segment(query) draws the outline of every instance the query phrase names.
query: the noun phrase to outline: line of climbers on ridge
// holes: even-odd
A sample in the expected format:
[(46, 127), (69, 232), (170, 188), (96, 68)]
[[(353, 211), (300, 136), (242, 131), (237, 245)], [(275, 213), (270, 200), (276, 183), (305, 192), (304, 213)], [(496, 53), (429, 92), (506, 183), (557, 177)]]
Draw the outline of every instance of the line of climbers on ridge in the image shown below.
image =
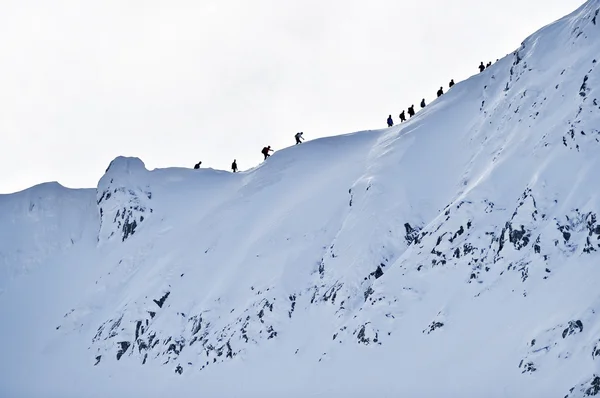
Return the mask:
[[(266, 146), (260, 151), (263, 155), (265, 160), (270, 156), (270, 152), (274, 152), (271, 146)], [(295, 141), (295, 145), (301, 144), (304, 140), (303, 136), (303, 132), (299, 132), (294, 135)], [(238, 172), (237, 160), (235, 158), (231, 165), (231, 169), (233, 173)], [(484, 70), (492, 65), (492, 62), (488, 62), (485, 66), (482, 61), (479, 67), (480, 72), (483, 72)], [(416, 113), (414, 109), (414, 105), (411, 105), (407, 111), (410, 118), (412, 118)], [(406, 122), (406, 117), (404, 110), (399, 114), (400, 122)], [(393, 120), (391, 115), (389, 115), (387, 121), (388, 128), (394, 126)], [(441, 88), (437, 91), (437, 97), (439, 98), (444, 94), (443, 87), (439, 87)], [(424, 97), (420, 104), (421, 109), (426, 108), (426, 103)], [(200, 161), (194, 165), (194, 169), (200, 169), (202, 162)], [(452, 78), (448, 85), (450, 90), (455, 84)]]
[[(492, 64), (491, 60), (490, 62), (488, 62), (485, 66), (482, 61), (479, 66), (480, 73), (484, 71), (485, 69), (489, 68)], [(497, 59), (496, 61), (498, 61)]]
[[(303, 136), (303, 132), (299, 132), (294, 135), (295, 141), (295, 145), (301, 144), (304, 139)], [(270, 146), (268, 146), (263, 148), (261, 152), (264, 156), (264, 160), (265, 160), (270, 156), (269, 152), (273, 152), (273, 151)]]
[[(273, 152), (273, 148), (272, 150), (270, 145), (262, 149), (261, 152), (264, 156), (264, 160), (266, 160), (269, 156), (270, 158), (270, 152)], [(296, 143), (294, 144), (296, 145), (301, 144), (303, 140), (304, 142), (303, 132), (299, 132), (294, 135)], [(233, 173), (236, 173), (238, 170), (237, 160), (235, 158), (233, 162), (231, 165), (231, 169)], [(194, 170), (200, 169), (202, 162), (203, 161), (199, 161), (198, 163), (194, 165)]]
[[(479, 68), (480, 73), (491, 66), (493, 62), (489, 61), (485, 66), (482, 61)], [(409, 117), (412, 118), (416, 113), (414, 109), (414, 103), (407, 110)], [(404, 109), (402, 111), (399, 115), (400, 121), (401, 123), (407, 121)], [(389, 115), (387, 121), (388, 127), (393, 127), (394, 123), (391, 115)], [(443, 87), (439, 87), (441, 88), (436, 93), (438, 98), (444, 94)], [(424, 97), (420, 104), (421, 109), (426, 108), (426, 103)], [(453, 87), (455, 83), (453, 79), (449, 83), (449, 89)]]

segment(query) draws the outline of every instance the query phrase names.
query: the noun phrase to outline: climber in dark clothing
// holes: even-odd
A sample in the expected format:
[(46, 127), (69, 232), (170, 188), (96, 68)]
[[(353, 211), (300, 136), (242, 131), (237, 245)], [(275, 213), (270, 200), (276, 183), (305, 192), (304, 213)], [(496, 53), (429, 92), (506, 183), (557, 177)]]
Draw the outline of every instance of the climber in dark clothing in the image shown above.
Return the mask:
[(391, 116), (390, 114), (387, 120), (387, 123), (388, 127), (392, 127), (393, 125), (393, 121)]
[(443, 87), (439, 87), (441, 88), (437, 91), (437, 97), (439, 97), (443, 95)]
[(296, 145), (301, 143), (301, 140), (305, 140), (303, 138), (303, 132), (299, 132), (295, 134)]
[(415, 105), (410, 105), (412, 106), (408, 108), (408, 113), (411, 118), (415, 115), (414, 106)]
[(194, 165), (194, 169), (199, 169), (201, 165), (202, 162), (200, 160), (198, 163)]
[(492, 64), (491, 60), (490, 62), (487, 63), (486, 68), (486, 69), (490, 67)]
[(485, 66), (482, 61), (479, 66), (480, 73), (481, 71), (482, 73), (485, 69)]
[(405, 122), (406, 120), (405, 112), (404, 110), (399, 114), (400, 122)]
[(233, 174), (234, 172), (235, 174), (238, 170), (237, 162), (235, 158), (231, 166)]
[(426, 106), (425, 99), (422, 99), (421, 103), (420, 104), (421, 108), (425, 108)]
[(455, 84), (453, 79), (452, 78), (449, 84), (449, 88), (453, 87), (454, 83)]
[(266, 146), (268, 147), (264, 147), (261, 152), (264, 156), (265, 161), (270, 155), (270, 154), (268, 153), (273, 151), (270, 146)]

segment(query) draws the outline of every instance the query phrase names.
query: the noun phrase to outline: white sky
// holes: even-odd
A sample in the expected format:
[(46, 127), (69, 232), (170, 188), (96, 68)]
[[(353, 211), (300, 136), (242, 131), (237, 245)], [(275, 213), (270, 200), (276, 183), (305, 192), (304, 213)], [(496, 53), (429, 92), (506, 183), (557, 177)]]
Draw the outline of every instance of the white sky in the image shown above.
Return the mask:
[(120, 155), (141, 157), (148, 168), (177, 166), (191, 167), (200, 159), (205, 167), (228, 169), (234, 157), (242, 171), (262, 161), (261, 148), (267, 144), (277, 149), (294, 144), (293, 134), (303, 130), (306, 139), (385, 127), (388, 113), (396, 120), (400, 110), (425, 98), (431, 102), (438, 88), (453, 78), (457, 82), (477, 72), (479, 62), (493, 61), (515, 50), (530, 33), (578, 8), (584, 0), (430, 0), (426, 2), (391, 0), (95, 0), (2, 0), (0, 8), (0, 193), (14, 192), (45, 181), (57, 181), (69, 187), (94, 187), (111, 160)]

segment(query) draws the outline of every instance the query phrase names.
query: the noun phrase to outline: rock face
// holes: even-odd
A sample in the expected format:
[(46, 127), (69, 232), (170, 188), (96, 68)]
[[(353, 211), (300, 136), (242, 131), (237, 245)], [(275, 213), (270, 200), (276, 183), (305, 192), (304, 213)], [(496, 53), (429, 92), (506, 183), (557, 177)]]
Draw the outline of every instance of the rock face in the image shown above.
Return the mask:
[(98, 242), (104, 242), (114, 240), (124, 241), (135, 233), (144, 221), (154, 211), (151, 207), (152, 194), (148, 186), (143, 185), (144, 178), (147, 171), (142, 161), (136, 158), (129, 158), (119, 157), (112, 161), (99, 183), (97, 191), (97, 202), (100, 218), (100, 230), (98, 236)]
[[(233, 174), (207, 169), (196, 170), (172, 169), (148, 171), (139, 159), (116, 158), (98, 184), (94, 224), (91, 247), (74, 244), (74, 251), (51, 255), (68, 273), (72, 287), (52, 272), (30, 280), (0, 297), (1, 336), (17, 341), (26, 329), (36, 344), (7, 350), (1, 364), (15, 363), (28, 353), (34, 376), (46, 390), (61, 395), (65, 373), (90, 380), (98, 394), (116, 391), (135, 396), (204, 394), (212, 397), (245, 396), (495, 396), (587, 397), (600, 394), (600, 267), (600, 186), (597, 179), (600, 166), (600, 77), (596, 58), (600, 52), (599, 0), (594, 0), (524, 41), (520, 48), (478, 75), (456, 85), (410, 121), (394, 128), (315, 140), (276, 153), (253, 171)], [(32, 294), (56, 298), (25, 309), (37, 322), (34, 327), (15, 314), (13, 302), (23, 306)], [(0, 396), (35, 396), (29, 386), (0, 383)], [(49, 276), (65, 290), (64, 294), (43, 295)], [(3, 365), (7, 380), (19, 380), (21, 369)], [(47, 376), (54, 363), (61, 369)]]

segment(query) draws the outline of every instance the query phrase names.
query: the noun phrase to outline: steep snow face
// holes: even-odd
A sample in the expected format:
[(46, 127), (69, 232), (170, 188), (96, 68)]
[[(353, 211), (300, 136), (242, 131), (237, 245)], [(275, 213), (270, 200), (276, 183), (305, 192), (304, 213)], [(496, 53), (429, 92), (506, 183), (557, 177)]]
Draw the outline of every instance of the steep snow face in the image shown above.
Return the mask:
[(22, 193), (0, 198), (3, 237), (0, 248), (3, 271), (26, 269), (32, 263), (49, 263), (15, 279), (2, 278), (6, 291), (0, 297), (0, 336), (13, 343), (0, 360), (0, 395), (17, 396), (197, 395), (214, 397), (343, 396), (391, 396), (582, 397), (600, 394), (600, 238), (598, 169), (600, 165), (600, 96), (597, 65), (600, 52), (600, 0), (592, 0), (572, 14), (530, 36), (519, 49), (480, 74), (458, 84), (408, 122), (392, 128), (321, 139), (282, 150), (251, 171), (235, 174), (212, 170), (171, 169), (148, 171), (139, 159), (116, 158), (95, 191), (46, 193), (38, 218), (14, 234), (4, 227), (12, 217), (27, 219), (30, 198)]
[(85, 238), (86, 234), (93, 236), (97, 224), (95, 214), (94, 189), (69, 190), (56, 183), (46, 183), (12, 195), (0, 195), (0, 295), (4, 289), (16, 276), (33, 271), (47, 262), (60, 253), (65, 252)]

